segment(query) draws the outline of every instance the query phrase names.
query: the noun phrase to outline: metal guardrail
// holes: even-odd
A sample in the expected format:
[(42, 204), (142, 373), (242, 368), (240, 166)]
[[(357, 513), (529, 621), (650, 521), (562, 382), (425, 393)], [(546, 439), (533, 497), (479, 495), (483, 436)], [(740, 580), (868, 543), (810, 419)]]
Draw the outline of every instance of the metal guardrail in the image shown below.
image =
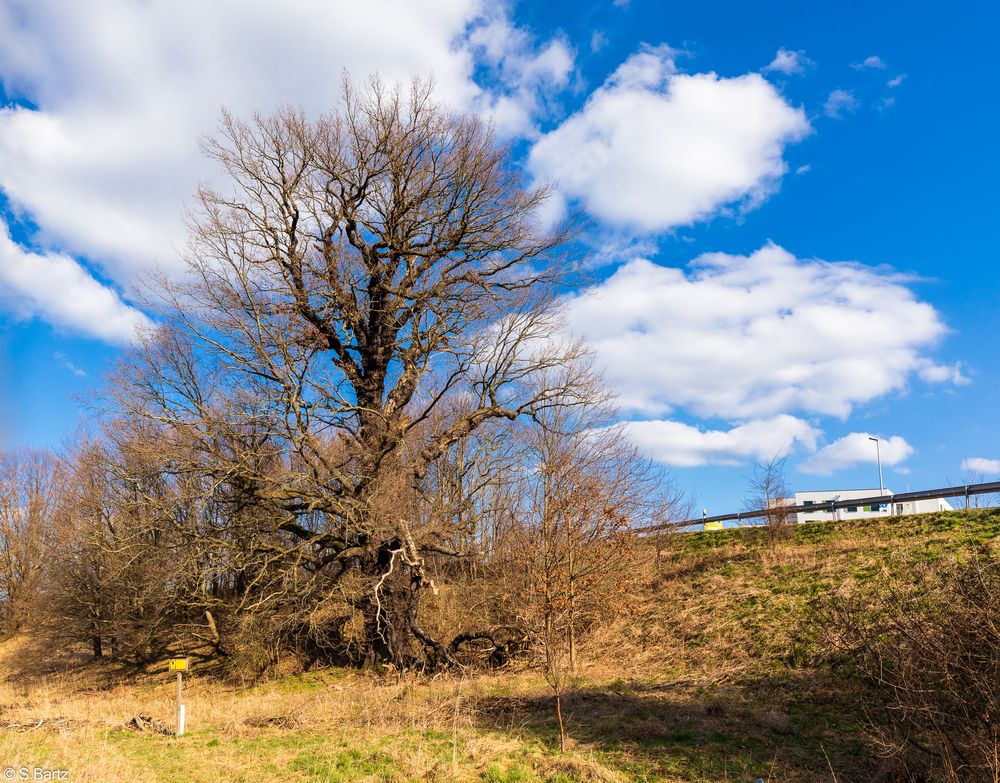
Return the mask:
[(921, 500), (965, 497), (967, 509), (970, 496), (986, 494), (1000, 493), (1000, 481), (997, 481), (902, 493), (879, 495), (868, 497), (808, 504), (780, 506), (771, 508), (696, 518), (677, 522), (669, 522), (637, 529), (640, 534), (657, 532), (663, 530), (675, 530), (708, 522), (738, 521), (763, 518), (785, 513), (789, 514), (801, 512), (832, 512), (838, 509), (898, 503)]

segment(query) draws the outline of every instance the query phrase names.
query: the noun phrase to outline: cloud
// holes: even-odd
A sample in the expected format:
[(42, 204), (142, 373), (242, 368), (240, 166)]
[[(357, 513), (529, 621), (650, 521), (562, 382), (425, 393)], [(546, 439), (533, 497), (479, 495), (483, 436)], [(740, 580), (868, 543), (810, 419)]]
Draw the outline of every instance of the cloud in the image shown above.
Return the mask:
[(887, 86), (891, 88), (895, 88), (901, 85), (906, 78), (906, 74), (900, 74), (887, 81)]
[(953, 365), (943, 365), (927, 360), (923, 360), (918, 364), (917, 371), (918, 375), (925, 381), (931, 383), (950, 383), (956, 385), (966, 385), (971, 381), (962, 371), (960, 362)]
[(835, 89), (829, 94), (824, 105), (824, 113), (829, 117), (837, 119), (841, 118), (846, 111), (848, 113), (853, 112), (857, 109), (859, 104), (852, 92), (840, 89)]
[(586, 338), (596, 353), (622, 409), (636, 418), (662, 417), (679, 408), (700, 417), (743, 421), (796, 412), (845, 417), (858, 405), (904, 388), (914, 373), (931, 382), (956, 382), (954, 371), (941, 371), (926, 353), (947, 330), (934, 307), (918, 300), (903, 277), (888, 270), (855, 263), (799, 259), (777, 245), (769, 244), (747, 256), (712, 253), (699, 256), (684, 269), (660, 265), (641, 258), (625, 263), (606, 280), (563, 301), (569, 330)]
[(150, 323), (146, 316), (128, 304), (111, 288), (98, 282), (79, 262), (64, 254), (31, 252), (14, 243), (4, 227), (0, 232), (0, 300), (19, 318), (41, 317), (58, 327), (68, 328), (108, 342), (124, 344), (134, 339), (138, 328), (148, 327)]
[(546, 104), (557, 93), (568, 86), (575, 67), (575, 51), (564, 38), (557, 37), (540, 46), (527, 31), (512, 24), (508, 17), (495, 9), (493, 17), (473, 25), (465, 41), (477, 64), (488, 69), (480, 74), (480, 79), (489, 89), (482, 93), (477, 104), (463, 107), (460, 102), (456, 108), (474, 109), (490, 118), (501, 138), (537, 136), (536, 117), (544, 113)]
[[(206, 3), (195, 0), (103, 0), (67, 4), (58, 0), (13, 0), (0, 4), (0, 75), (5, 93), (18, 101), (0, 110), (0, 186), (14, 213), (27, 216), (38, 229), (31, 242), (46, 251), (36, 258), (22, 255), (36, 272), (72, 274), (78, 287), (100, 295), (119, 314), (118, 327), (82, 324), (86, 319), (68, 316), (74, 302), (56, 303), (57, 294), (38, 290), (33, 312), (57, 322), (92, 334), (118, 334), (135, 315), (95, 278), (87, 282), (88, 268), (125, 287), (157, 264), (169, 271), (181, 268), (176, 251), (184, 245), (183, 205), (200, 183), (221, 175), (199, 152), (199, 138), (216, 130), (222, 105), (239, 116), (291, 104), (314, 114), (328, 109), (337, 101), (343, 70), (359, 81), (377, 72), (386, 82), (406, 82), (414, 75), (433, 75), (438, 99), (457, 109), (495, 118), (500, 134), (532, 134), (551, 90), (565, 87), (573, 71), (574, 53), (561, 37), (540, 42), (510, 23), (499, 6), (475, 0), (386, 0), (363, 4), (330, 3), (319, 0), (256, 3), (228, 0)], [(78, 266), (70, 257), (86, 258), (89, 267)]]
[(965, 471), (983, 474), (987, 476), (1000, 475), (1000, 459), (993, 459), (974, 457), (963, 460), (961, 467)]
[(590, 49), (592, 53), (598, 53), (608, 45), (608, 39), (606, 33), (601, 30), (594, 30), (592, 33), (590, 43)]
[(765, 72), (776, 72), (788, 75), (799, 75), (804, 73), (806, 69), (814, 65), (813, 61), (805, 55), (805, 52), (801, 50), (796, 51), (780, 48), (771, 63), (762, 70)]
[(845, 436), (827, 445), (799, 466), (799, 470), (805, 473), (828, 475), (861, 464), (868, 463), (875, 464), (880, 453), (882, 465), (894, 466), (906, 460), (914, 451), (913, 447), (900, 436), (880, 438), (877, 455), (876, 444), (869, 439), (873, 436), (866, 432), (856, 432)]
[(813, 450), (818, 431), (804, 421), (789, 415), (781, 415), (737, 425), (727, 430), (706, 430), (676, 421), (662, 420), (629, 421), (622, 425), (634, 442), (652, 458), (664, 464), (679, 467), (692, 467), (710, 464), (737, 464), (749, 459), (762, 461), (787, 454), (798, 444)]
[(74, 363), (61, 351), (55, 351), (52, 356), (55, 362), (75, 376), (80, 377), (87, 377), (87, 372)]
[(887, 69), (887, 65), (881, 57), (877, 55), (873, 55), (866, 58), (861, 62), (852, 64), (851, 67), (857, 70), (870, 69), (883, 70)]
[(0, 75), (8, 93), (24, 97), (37, 108), (12, 107), (0, 111), (0, 185), (16, 208), (30, 212), (49, 244), (88, 256), (121, 282), (155, 261), (174, 264), (174, 247), (182, 243), (181, 206), (200, 181), (215, 174), (198, 150), (198, 137), (216, 129), (222, 104), (239, 114), (289, 103), (314, 111), (329, 108), (337, 96), (342, 68), (364, 77), (378, 70), (387, 80), (408, 79), (412, 73), (434, 73), (440, 96), (465, 107), (483, 98), (471, 78), (473, 63), (469, 48), (452, 46), (475, 18), (474, 3), (443, 0), (417, 6), (400, 0), (342, 7), (308, 0), (249, 4), (238, 1), (154, 0), (140, 4), (119, 0), (67, 5), (57, 0), (13, 0), (0, 6)]
[(529, 153), (529, 170), (539, 180), (553, 182), (561, 203), (577, 202), (594, 217), (614, 227), (641, 232), (659, 232), (709, 218), (727, 206), (753, 207), (773, 192), (787, 169), (783, 156), (785, 147), (812, 131), (803, 111), (789, 105), (771, 84), (757, 73), (726, 79), (712, 73), (678, 74), (672, 48), (646, 47), (629, 57), (575, 114), (539, 139)]

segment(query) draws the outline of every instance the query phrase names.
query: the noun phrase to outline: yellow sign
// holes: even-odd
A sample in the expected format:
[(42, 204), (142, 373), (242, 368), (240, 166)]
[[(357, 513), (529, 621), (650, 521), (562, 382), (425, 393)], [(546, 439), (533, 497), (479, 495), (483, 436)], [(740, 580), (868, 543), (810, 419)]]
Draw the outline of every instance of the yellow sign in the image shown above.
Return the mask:
[(708, 531), (723, 530), (723, 523), (720, 521), (716, 521), (712, 522), (704, 522), (704, 530)]
[(184, 657), (185, 658), (174, 658), (169, 661), (169, 671), (188, 671), (188, 658)]

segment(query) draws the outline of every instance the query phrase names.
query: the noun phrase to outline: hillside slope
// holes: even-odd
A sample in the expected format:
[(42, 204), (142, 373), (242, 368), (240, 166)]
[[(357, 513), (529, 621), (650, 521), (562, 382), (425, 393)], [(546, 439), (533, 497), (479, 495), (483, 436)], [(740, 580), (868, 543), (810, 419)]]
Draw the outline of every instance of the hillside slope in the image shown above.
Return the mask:
[(916, 564), (953, 556), (963, 557), (996, 546), (1000, 532), (1000, 508), (874, 519), (813, 523), (791, 526), (776, 541), (762, 527), (679, 534), (656, 541), (657, 555), (649, 558), (651, 572), (627, 622), (608, 629), (606, 639), (632, 646), (640, 667), (662, 672), (738, 675), (804, 665), (814, 653), (810, 643), (815, 635), (812, 610), (818, 599), (836, 590), (854, 589), (882, 575), (904, 574)]
[[(571, 747), (559, 753), (552, 697), (540, 675), (527, 670), (432, 678), (409, 674), (366, 675), (353, 670), (323, 669), (277, 678), (252, 688), (239, 688), (192, 671), (187, 687), (189, 735), (178, 740), (168, 735), (173, 723), (173, 685), (162, 665), (138, 677), (111, 664), (78, 666), (42, 676), (26, 674), (35, 653), (28, 639), (0, 642), (5, 681), (0, 688), (0, 757), (6, 766), (69, 770), (68, 781), (125, 781), (388, 781), (459, 780), (499, 783), (598, 781), (868, 781), (877, 778), (879, 763), (865, 737), (865, 691), (845, 667), (829, 667), (817, 625), (817, 608), (832, 591), (864, 585), (889, 572), (905, 577), (915, 563), (972, 554), (999, 545), (1000, 510), (799, 526), (777, 541), (758, 528), (677, 535), (643, 543), (638, 588), (625, 615), (591, 635), (583, 651), (584, 662), (564, 706)], [(153, 718), (150, 724), (128, 722), (139, 715)]]

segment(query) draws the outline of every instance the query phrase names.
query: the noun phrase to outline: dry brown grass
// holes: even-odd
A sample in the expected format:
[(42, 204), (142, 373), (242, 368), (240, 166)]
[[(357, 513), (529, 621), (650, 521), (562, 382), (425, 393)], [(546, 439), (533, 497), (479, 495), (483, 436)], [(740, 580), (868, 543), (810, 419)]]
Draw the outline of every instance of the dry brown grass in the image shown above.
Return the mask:
[(789, 536), (771, 547), (765, 530), (751, 529), (675, 535), (658, 542), (659, 554), (645, 559), (644, 590), (632, 598), (632, 612), (592, 636), (585, 650), (591, 660), (613, 661), (621, 678), (668, 675), (714, 681), (729, 681), (771, 673), (775, 665), (805, 666), (813, 660), (815, 631), (812, 605), (834, 590), (869, 581), (878, 573), (907, 570), (914, 561), (964, 555), (984, 547), (997, 549), (1000, 532), (1000, 509), (839, 523), (816, 523), (790, 528)]
[[(377, 677), (347, 670), (327, 669), (296, 677), (285, 677), (249, 689), (192, 674), (184, 683), (188, 735), (180, 739), (152, 732), (139, 732), (125, 725), (135, 716), (149, 716), (153, 723), (173, 728), (175, 703), (172, 677), (164, 672), (113, 685), (110, 673), (102, 672), (103, 687), (93, 688), (93, 671), (79, 670), (0, 683), (0, 766), (70, 769), (72, 780), (112, 783), (131, 781), (263, 780), (274, 771), (287, 780), (504, 780), (510, 766), (518, 770), (510, 780), (546, 779), (550, 765), (586, 768), (593, 772), (567, 779), (617, 781), (621, 776), (581, 753), (554, 761), (546, 743), (531, 736), (511, 736), (484, 723), (477, 705), (492, 692), (543, 693), (544, 681), (533, 675), (428, 678), (410, 674)], [(0, 646), (0, 666), (24, 652), (25, 640), (11, 640)]]
[(211, 668), (196, 666), (185, 684), (189, 734), (182, 739), (124, 728), (126, 721), (140, 714), (173, 727), (173, 682), (162, 666), (143, 675), (62, 653), (55, 668), (26, 639), (0, 642), (0, 665), (8, 675), (0, 685), (0, 766), (67, 768), (73, 781), (187, 783), (203, 781), (484, 781), (491, 783), (595, 781), (732, 781), (762, 779), (829, 783), (832, 770), (841, 782), (869, 780), (876, 764), (864, 742), (861, 698), (854, 684), (816, 664), (809, 624), (811, 601), (844, 582), (861, 582), (911, 556), (938, 557), (996, 544), (1000, 514), (982, 513), (869, 525), (810, 527), (773, 547), (753, 532), (687, 535), (662, 544), (659, 558), (650, 555), (640, 576), (645, 589), (633, 596), (625, 618), (592, 634), (581, 652), (582, 663), (565, 702), (570, 743), (566, 754), (558, 753), (551, 695), (541, 675), (528, 671), (435, 677), (390, 673), (379, 676), (335, 668), (282, 676), (253, 687), (239, 687), (206, 674)]
[[(801, 780), (824, 781), (826, 777), (796, 750), (779, 749), (788, 739), (779, 716), (776, 729), (762, 720), (755, 696), (732, 687), (717, 689), (706, 699), (705, 682), (629, 682), (608, 678), (616, 669), (606, 662), (584, 668), (564, 704), (571, 741), (566, 753), (558, 753), (551, 697), (542, 677), (530, 672), (431, 678), (410, 675), (378, 677), (333, 668), (285, 678), (248, 689), (193, 675), (185, 686), (189, 734), (182, 739), (124, 728), (127, 721), (138, 714), (172, 728), (174, 708), (172, 679), (164, 672), (128, 683), (92, 688), (84, 671), (0, 685), (0, 721), (7, 730), (0, 732), (0, 759), (4, 765), (69, 769), (72, 780), (117, 783), (127, 781), (255, 781), (278, 778), (299, 781), (402, 781), (439, 780), (525, 783), (529, 781), (622, 783), (629, 780), (724, 781), (727, 775), (765, 773), (777, 758)], [(9, 656), (16, 644), (0, 645), (0, 655)]]

